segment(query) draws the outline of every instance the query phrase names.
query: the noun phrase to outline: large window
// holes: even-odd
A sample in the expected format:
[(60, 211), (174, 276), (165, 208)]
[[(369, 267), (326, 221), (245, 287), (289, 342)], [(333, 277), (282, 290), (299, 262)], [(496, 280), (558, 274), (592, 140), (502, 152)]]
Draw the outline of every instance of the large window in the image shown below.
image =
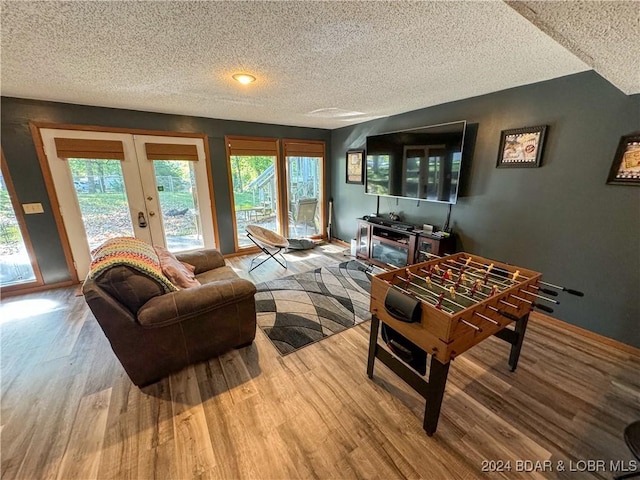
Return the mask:
[(24, 227), (24, 219), (22, 215), (21, 207), (17, 200), (5, 162), (3, 153), (0, 162), (0, 288), (4, 291), (38, 285), (42, 285), (42, 279), (32, 251), (30, 242)]

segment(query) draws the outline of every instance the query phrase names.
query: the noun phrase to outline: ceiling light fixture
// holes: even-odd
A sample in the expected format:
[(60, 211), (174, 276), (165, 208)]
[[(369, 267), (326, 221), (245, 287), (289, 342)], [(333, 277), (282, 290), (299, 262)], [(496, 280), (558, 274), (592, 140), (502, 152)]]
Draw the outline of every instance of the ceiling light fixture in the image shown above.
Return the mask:
[(244, 73), (237, 73), (232, 76), (233, 79), (244, 85), (250, 84), (256, 80), (256, 77), (252, 75)]

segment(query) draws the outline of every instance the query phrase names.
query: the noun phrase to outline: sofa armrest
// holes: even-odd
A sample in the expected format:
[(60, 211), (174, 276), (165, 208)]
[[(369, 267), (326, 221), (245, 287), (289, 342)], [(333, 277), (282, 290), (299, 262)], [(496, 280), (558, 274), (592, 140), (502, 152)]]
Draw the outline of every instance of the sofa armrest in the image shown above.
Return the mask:
[(177, 253), (176, 257), (179, 261), (191, 264), (191, 265), (195, 266), (195, 274), (197, 274), (220, 267), (225, 266), (225, 260), (221, 253), (216, 249), (202, 249), (200, 250), (191, 252)]
[(190, 319), (204, 313), (211, 312), (229, 305), (248, 300), (253, 301), (256, 290), (254, 283), (247, 280), (239, 278), (230, 279), (217, 281), (155, 297), (151, 299), (138, 310), (137, 320), (142, 327), (151, 328), (160, 327)]

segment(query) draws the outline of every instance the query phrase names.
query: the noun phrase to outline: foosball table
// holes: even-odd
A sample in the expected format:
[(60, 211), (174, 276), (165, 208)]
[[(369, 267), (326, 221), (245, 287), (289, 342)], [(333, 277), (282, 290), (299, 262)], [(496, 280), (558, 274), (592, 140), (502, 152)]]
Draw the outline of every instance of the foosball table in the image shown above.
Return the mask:
[[(509, 363), (512, 372), (516, 369), (530, 312), (534, 307), (552, 313), (552, 308), (537, 302), (560, 303), (544, 295), (557, 296), (560, 290), (582, 297), (580, 292), (541, 281), (541, 273), (462, 252), (444, 257), (435, 257), (428, 261), (392, 270), (372, 276), (370, 309), (372, 314), (367, 374), (372, 379), (376, 357), (426, 399), (423, 427), (430, 437), (436, 430), (450, 363), (456, 357), (485, 339), (493, 335), (511, 344)], [(381, 321), (388, 335), (383, 335), (387, 349), (377, 343)], [(430, 357), (428, 381), (424, 379), (428, 357)]]

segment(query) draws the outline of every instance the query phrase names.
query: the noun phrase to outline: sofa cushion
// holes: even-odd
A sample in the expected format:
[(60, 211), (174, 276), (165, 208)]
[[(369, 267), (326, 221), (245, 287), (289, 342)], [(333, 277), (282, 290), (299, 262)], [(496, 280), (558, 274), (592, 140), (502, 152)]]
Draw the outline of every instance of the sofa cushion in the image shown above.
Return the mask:
[(231, 279), (238, 278), (238, 276), (232, 268), (228, 266), (224, 266), (218, 268), (201, 273), (195, 276), (201, 284), (204, 284), (218, 281)]
[(117, 265), (102, 272), (104, 273), (94, 280), (95, 284), (101, 288), (129, 310), (134, 315), (136, 315), (141, 306), (148, 302), (151, 298), (165, 294), (163, 286), (153, 279), (128, 266), (122, 265)]
[(154, 246), (154, 249), (158, 256), (162, 271), (173, 284), (180, 288), (188, 288), (198, 286), (202, 284), (196, 279), (194, 273), (196, 267), (185, 262), (180, 262), (172, 253), (162, 246)]
[(200, 273), (215, 269), (219, 267), (225, 266), (225, 260), (221, 253), (216, 249), (208, 248), (210, 249), (203, 249), (195, 251), (183, 252), (179, 252), (175, 254), (176, 258), (180, 261), (195, 266), (195, 271), (193, 272), (197, 275)]
[[(194, 318), (241, 303), (249, 303), (255, 309), (254, 295), (257, 289), (252, 282), (236, 277), (204, 284), (200, 286), (152, 298), (152, 299), (139, 309), (138, 321), (141, 326), (148, 328), (159, 328), (181, 322), (185, 322)], [(226, 315), (216, 319), (213, 323), (222, 323), (238, 325), (242, 321), (234, 315), (230, 316)]]
[(136, 314), (139, 308), (151, 298), (158, 295), (178, 290), (176, 286), (171, 283), (162, 272), (158, 257), (151, 246), (140, 240), (130, 237), (118, 237), (106, 241), (92, 252), (93, 260), (90, 267), (89, 278), (91, 278), (108, 293), (128, 308), (132, 313)]

